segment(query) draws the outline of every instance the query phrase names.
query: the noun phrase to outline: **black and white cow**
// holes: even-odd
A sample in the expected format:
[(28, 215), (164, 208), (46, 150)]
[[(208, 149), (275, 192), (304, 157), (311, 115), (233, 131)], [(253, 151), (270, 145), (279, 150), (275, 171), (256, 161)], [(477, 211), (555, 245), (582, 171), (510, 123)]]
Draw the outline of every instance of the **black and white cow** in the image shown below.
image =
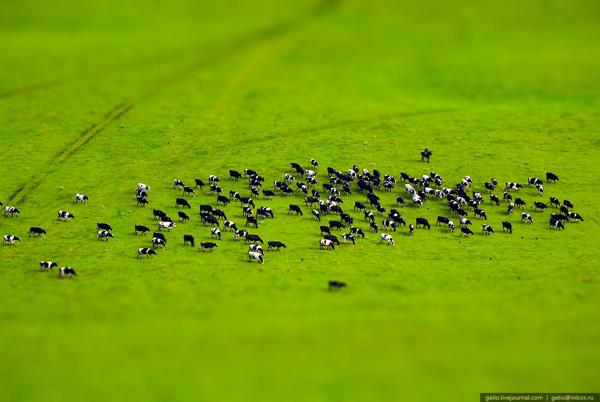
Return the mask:
[(577, 213), (573, 212), (571, 212), (568, 214), (568, 218), (573, 221), (579, 221), (583, 222), (584, 220), (582, 216)]
[(320, 242), (320, 249), (328, 249), (332, 250), (335, 249), (334, 243), (330, 240), (326, 239), (321, 239)]
[(503, 231), (507, 231), (510, 234), (512, 234), (512, 224), (510, 222), (506, 221), (502, 221), (502, 223)]
[(174, 222), (159, 221), (159, 230), (166, 229), (169, 231), (177, 226), (176, 225)]
[(520, 188), (522, 188), (522, 185), (518, 183), (512, 182), (507, 182), (505, 186), (505, 190), (508, 191), (510, 190), (519, 191)]
[(354, 245), (356, 244), (355, 241), (354, 235), (350, 233), (346, 233), (348, 234), (342, 234), (341, 236), (343, 244), (344, 243), (350, 242), (351, 243)]
[(15, 245), (13, 244), (17, 241), (21, 241), (20, 237), (14, 235), (6, 234), (8, 235), (4, 235), (3, 238), (4, 245)]
[(30, 227), (29, 236), (40, 237), (41, 237), (42, 234), (47, 234), (46, 230), (43, 229), (38, 227)]
[(262, 206), (257, 210), (257, 215), (262, 218), (274, 218), (274, 214), (273, 210), (270, 207)]
[(522, 214), (521, 212), (521, 222), (526, 222), (530, 224), (533, 222), (533, 219), (531, 215), (527, 213), (523, 212)]
[(394, 245), (395, 243), (395, 242), (390, 234), (381, 233), (380, 239), (380, 243), (387, 242), (388, 245)]
[(186, 196), (195, 196), (195, 191), (192, 187), (188, 186), (184, 186), (183, 189), (183, 195)]
[(315, 219), (320, 222), (321, 218), (320, 216), (320, 212), (318, 210), (314, 209), (312, 210), (312, 214)]
[(183, 189), (185, 186), (184, 182), (178, 179), (174, 179), (173, 182), (173, 188), (178, 188)]
[(249, 251), (251, 251), (259, 253), (262, 255), (264, 255), (264, 251), (262, 246), (258, 244), (250, 244), (249, 247)]
[(107, 230), (98, 230), (97, 233), (97, 239), (99, 240), (103, 240), (108, 241), (108, 239), (113, 238), (113, 235)]
[(258, 222), (257, 218), (256, 218), (252, 216), (248, 216), (246, 220), (246, 225), (244, 226), (252, 226), (256, 228), (258, 228)]
[(416, 227), (418, 228), (422, 226), (424, 228), (430, 229), (430, 225), (427, 219), (425, 218), (420, 217), (416, 218)]
[(97, 225), (97, 229), (101, 230), (112, 231), (112, 227), (109, 224), (105, 223), (98, 222)]
[(303, 213), (299, 206), (294, 204), (291, 204), (289, 205), (288, 214), (290, 214), (295, 211), (296, 215), (303, 215)]
[(137, 257), (135, 258), (140, 258), (145, 255), (148, 256), (156, 255), (157, 254), (156, 251), (150, 248), (143, 247), (145, 248), (139, 248), (137, 253)]
[(216, 244), (212, 242), (201, 242), (200, 244), (199, 251), (203, 252), (207, 251), (207, 250), (211, 252), (216, 248), (218, 247), (217, 244)]
[(5, 206), (4, 213), (5, 217), (8, 217), (9, 215), (12, 217), (18, 216), (20, 212), (21, 211), (17, 208), (12, 206)]
[(211, 237), (214, 238), (216, 237), (217, 238), (220, 240), (222, 239), (221, 230), (218, 228), (211, 228), (210, 233), (211, 233)]
[(215, 184), (211, 184), (209, 188), (209, 191), (214, 194), (220, 194), (224, 191), (219, 186)]
[(269, 241), (268, 244), (268, 250), (274, 250), (272, 249), (280, 250), (280, 248), (286, 248), (286, 245), (283, 243), (279, 241)]
[(412, 223), (411, 224), (410, 223), (408, 227), (409, 229), (408, 236), (410, 236), (414, 233), (415, 227)]
[(76, 203), (80, 202), (83, 204), (84, 204), (88, 201), (88, 197), (87, 196), (83, 194), (78, 193), (76, 194), (75, 195), (75, 201)]
[(554, 207), (560, 207), (561, 205), (560, 201), (555, 197), (550, 197), (550, 204)]
[(153, 247), (156, 248), (160, 247), (164, 248), (166, 245), (166, 239), (155, 237), (154, 236), (151, 240)]
[(262, 264), (264, 263), (264, 259), (262, 255), (260, 253), (252, 251), (249, 251), (248, 254), (249, 261), (252, 261), (253, 259), (258, 261), (258, 263)]
[(191, 206), (187, 200), (183, 198), (176, 198), (176, 207), (190, 208), (191, 210)]
[(75, 270), (71, 267), (61, 267), (59, 270), (59, 277), (61, 278), (77, 276), (77, 274)]
[(476, 208), (474, 210), (474, 217), (479, 217), (484, 219), (487, 220), (487, 216), (484, 210)]
[(528, 180), (528, 186), (534, 185), (538, 185), (543, 183), (544, 182), (540, 179), (535, 177), (529, 177)]
[(483, 224), (482, 227), (482, 233), (488, 235), (489, 235), (495, 232), (494, 231), (492, 227), (488, 224)]
[(265, 199), (271, 199), (276, 195), (273, 191), (269, 190), (263, 190), (263, 195)]
[(225, 232), (228, 228), (230, 231), (234, 231), (237, 230), (237, 226), (236, 225), (233, 221), (228, 221), (228, 220), (223, 222), (223, 229)]
[(137, 191), (144, 191), (149, 192), (151, 187), (143, 183), (138, 183), (137, 187)]
[(59, 210), (57, 216), (57, 220), (62, 220), (67, 221), (75, 218), (75, 216), (67, 211)]
[(238, 230), (236, 229), (234, 233), (235, 233), (235, 241), (239, 241), (240, 238), (245, 238), (248, 234), (249, 233), (245, 230)]
[(565, 199), (563, 202), (563, 205), (570, 209), (574, 208), (573, 204), (568, 200)]
[(363, 239), (365, 236), (365, 235), (362, 229), (358, 227), (351, 227), (350, 229), (350, 233), (357, 236), (361, 236)]
[(515, 204), (512, 202), (511, 201), (508, 205), (506, 214), (508, 215), (512, 214), (515, 208)]
[(537, 185), (536, 186), (537, 190), (539, 195), (542, 196), (544, 192), (544, 188), (543, 185), (539, 184)]
[(167, 242), (167, 240), (165, 236), (162, 232), (154, 232), (153, 234), (153, 238), (157, 238), (163, 240), (166, 244)]
[(398, 230), (397, 229), (397, 224), (394, 220), (390, 219), (384, 219), (382, 222), (382, 229), (388, 228), (394, 231)]
[(449, 221), (447, 224), (447, 226), (451, 233), (453, 233), (455, 229), (455, 225), (453, 221)]
[(184, 242), (184, 246), (188, 244), (188, 243), (193, 247), (195, 247), (195, 240), (193, 236), (193, 235), (188, 234), (184, 234), (183, 239)]
[(492, 194), (490, 196), (490, 200), (491, 202), (496, 204), (496, 206), (498, 206), (500, 205), (500, 201), (499, 199), (496, 195)]
[(559, 181), (559, 177), (555, 174), (551, 172), (547, 172), (546, 174), (546, 178), (547, 182), (554, 182)]
[(220, 178), (218, 176), (214, 175), (209, 175), (208, 180), (210, 184), (216, 184), (220, 182)]
[(149, 202), (145, 197), (139, 196), (137, 197), (136, 198), (137, 202), (136, 205), (138, 206), (145, 207)]
[(40, 271), (48, 270), (52, 270), (53, 267), (58, 267), (58, 265), (56, 262), (50, 261), (40, 261), (39, 267), (40, 265)]
[(180, 211), (178, 211), (178, 216), (181, 222), (182, 221), (186, 221), (190, 219), (188, 215), (184, 212)]
[(460, 219), (460, 222), (462, 227), (465, 227), (472, 224), (472, 222), (468, 219), (463, 217), (463, 218)]
[(311, 159), (310, 162), (311, 166), (316, 169), (319, 165), (318, 161), (315, 159)]

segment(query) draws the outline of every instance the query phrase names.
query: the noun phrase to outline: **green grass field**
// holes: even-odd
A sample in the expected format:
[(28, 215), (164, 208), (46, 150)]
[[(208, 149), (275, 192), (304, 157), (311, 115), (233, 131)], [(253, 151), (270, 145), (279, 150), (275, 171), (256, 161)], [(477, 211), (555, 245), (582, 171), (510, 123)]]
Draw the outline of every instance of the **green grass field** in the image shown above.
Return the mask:
[[(3, 3), (0, 15), (0, 202), (22, 209), (19, 218), (0, 218), (0, 233), (22, 236), (20, 244), (0, 247), (0, 401), (436, 401), (477, 401), (481, 392), (597, 392), (600, 350), (598, 203), (600, 175), (600, 6), (595, 1), (459, 2), (276, 1), (176, 2), (78, 2), (64, 0), (54, 4), (29, 0)], [(307, 166), (311, 157), (320, 161), (319, 189), (329, 165), (345, 171), (354, 164), (393, 175), (439, 173), (449, 187), (471, 174), (476, 189), (495, 176), (501, 184), (555, 171), (561, 181), (546, 185), (543, 198), (527, 186), (519, 192), (535, 219), (533, 225), (520, 224), (518, 213), (507, 218), (504, 205), (483, 204), (496, 234), (483, 237), (479, 220), (474, 225), (475, 236), (467, 239), (435, 225), (408, 238), (404, 226), (395, 234), (396, 246), (380, 245), (377, 233), (331, 251), (319, 251), (319, 229), (299, 194), (256, 203), (272, 207), (276, 214), (256, 231), (266, 240), (282, 240), (288, 249), (266, 253), (264, 266), (247, 262), (247, 248), (227, 232), (214, 254), (183, 246), (183, 233), (193, 234), (198, 242), (210, 240), (209, 228), (198, 222), (198, 205), (216, 201), (206, 190), (192, 199), (192, 220), (167, 233), (168, 246), (153, 259), (135, 259), (137, 248), (150, 246), (150, 239), (133, 234), (134, 224), (156, 225), (151, 210), (158, 207), (176, 218), (174, 177), (187, 182), (220, 174), (223, 188), (248, 194), (247, 185), (228, 181), (228, 169), (256, 168), (267, 180), (266, 187), (289, 171), (291, 160)], [(551, 211), (532, 212), (531, 203), (551, 197), (571, 200), (586, 222), (568, 224), (564, 233), (550, 230), (547, 223)], [(407, 221), (449, 214), (444, 202), (430, 200), (420, 209), (408, 205), (400, 211)], [(75, 280), (59, 280), (56, 273), (39, 273), (40, 260), (53, 260), (78, 270)], [(137, 208), (134, 193), (138, 181), (151, 185), (150, 206)], [(96, 222), (111, 223), (115, 238), (107, 243), (96, 240)], [(380, 193), (387, 209), (403, 191), (401, 182), (392, 193)], [(349, 286), (338, 293), (326, 290), (328, 279), (344, 280)], [(49, 235), (38, 240), (27, 236), (30, 225), (46, 228)], [(238, 205), (225, 207), (229, 218), (244, 226)], [(58, 209), (70, 210), (77, 219), (66, 223), (55, 220)], [(419, 153), (426, 145), (435, 152), (430, 164), (419, 162)], [(289, 203), (302, 204), (305, 216), (287, 216)], [(355, 193), (344, 200), (345, 211), (365, 196)], [(501, 220), (513, 221), (514, 234), (501, 233)], [(86, 206), (74, 203), (76, 191), (90, 196)], [(359, 227), (369, 228), (359, 212), (351, 212)]]

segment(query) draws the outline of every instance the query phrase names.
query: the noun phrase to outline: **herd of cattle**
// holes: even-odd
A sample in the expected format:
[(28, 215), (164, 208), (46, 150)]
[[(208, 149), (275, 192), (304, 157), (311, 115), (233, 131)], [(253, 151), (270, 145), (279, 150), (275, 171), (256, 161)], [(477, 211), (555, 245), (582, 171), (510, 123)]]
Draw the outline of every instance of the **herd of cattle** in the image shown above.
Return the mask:
[[(200, 241), (198, 248), (201, 252), (214, 251), (225, 232), (230, 232), (236, 241), (243, 240), (248, 246), (248, 260), (264, 263), (263, 239), (257, 234), (241, 228), (232, 220), (228, 219), (225, 209), (233, 203), (239, 203), (242, 218), (246, 228), (258, 229), (261, 220), (275, 218), (275, 212), (268, 206), (256, 206), (255, 200), (270, 200), (276, 197), (303, 197), (304, 208), (310, 209), (310, 217), (319, 223), (320, 236), (319, 249), (333, 250), (342, 243), (355, 245), (358, 238), (365, 238), (365, 231), (355, 224), (355, 218), (343, 210), (344, 198), (358, 192), (363, 199), (353, 203), (353, 213), (360, 212), (371, 232), (377, 233), (378, 242), (393, 246), (396, 242), (390, 232), (396, 232), (400, 226), (407, 227), (407, 235), (412, 236), (417, 228), (432, 229), (429, 219), (418, 216), (413, 223), (407, 223), (398, 209), (408, 205), (418, 209), (430, 201), (446, 202), (449, 216), (438, 216), (434, 225), (444, 227), (452, 234), (458, 226), (461, 236), (467, 237), (475, 234), (471, 228), (475, 220), (483, 221), (481, 233), (488, 236), (495, 232), (483, 207), (486, 203), (484, 193), (488, 195), (490, 207), (495, 208), (504, 203), (506, 217), (511, 216), (515, 210), (520, 210), (520, 223), (533, 224), (534, 216), (524, 210), (527, 202), (517, 195), (524, 185), (507, 181), (501, 195), (497, 195), (498, 181), (493, 178), (480, 189), (476, 189), (470, 176), (466, 176), (453, 186), (445, 186), (442, 177), (434, 172), (416, 177), (401, 172), (399, 180), (403, 183), (400, 187), (394, 176), (354, 166), (344, 172), (328, 166), (326, 178), (319, 189), (317, 175), (319, 163), (312, 158), (308, 169), (295, 162), (290, 163), (291, 170), (283, 175), (282, 180), (275, 180), (272, 187), (266, 185), (266, 180), (253, 169), (229, 170), (229, 180), (236, 182), (242, 179), (247, 181), (247, 195), (242, 195), (234, 190), (223, 192), (221, 178), (215, 175), (208, 176), (208, 180), (195, 179), (193, 188), (177, 178), (173, 182), (173, 189), (183, 192), (174, 200), (178, 218), (177, 223), (163, 210), (152, 208), (152, 217), (156, 222), (158, 231), (152, 231), (146, 224), (135, 224), (134, 233), (144, 235), (153, 232), (149, 246), (137, 248), (136, 258), (153, 256), (168, 244), (163, 230), (170, 232), (179, 223), (191, 220), (185, 209), (193, 209), (190, 200), (199, 191), (215, 198), (215, 206), (201, 203), (198, 208), (199, 221), (210, 228), (211, 241)], [(552, 172), (546, 172), (546, 181), (535, 177), (528, 178), (527, 187), (535, 186), (538, 199), (532, 203), (532, 212), (540, 213), (549, 208), (555, 209), (548, 219), (550, 228), (564, 231), (566, 222), (583, 221), (583, 217), (572, 210), (574, 206), (570, 201), (551, 197), (548, 204), (541, 201), (545, 183), (556, 183), (560, 178)], [(142, 209), (150, 203), (150, 186), (139, 182), (135, 192), (137, 204)], [(97, 240), (108, 241), (113, 238), (112, 227), (106, 223), (99, 222), (96, 226)], [(388, 211), (381, 198), (398, 188), (402, 188), (394, 198), (395, 204)], [(291, 202), (287, 210), (288, 215), (304, 216), (303, 206)], [(70, 221), (76, 216), (67, 210), (58, 210), (57, 221)], [(58, 269), (60, 278), (78, 275), (72, 267), (65, 266)], [(3, 236), (4, 245), (12, 245), (22, 240), (17, 235), (7, 234)], [(48, 233), (42, 227), (30, 227), (29, 237), (40, 237)], [(13, 206), (4, 206), (5, 217), (17, 217), (21, 211)], [(267, 250), (279, 250), (287, 246), (279, 240), (268, 241)], [(195, 247), (197, 242), (192, 234), (183, 234), (183, 244)], [(40, 261), (40, 270), (51, 270), (59, 265), (52, 261)], [(513, 224), (507, 219), (501, 222), (503, 232), (512, 234)], [(75, 204), (86, 204), (89, 200), (85, 194), (76, 193)], [(421, 160), (429, 160), (431, 153), (427, 149)], [(334, 230), (345, 231), (339, 238), (333, 234)], [(379, 215), (381, 224), (376, 224)]]

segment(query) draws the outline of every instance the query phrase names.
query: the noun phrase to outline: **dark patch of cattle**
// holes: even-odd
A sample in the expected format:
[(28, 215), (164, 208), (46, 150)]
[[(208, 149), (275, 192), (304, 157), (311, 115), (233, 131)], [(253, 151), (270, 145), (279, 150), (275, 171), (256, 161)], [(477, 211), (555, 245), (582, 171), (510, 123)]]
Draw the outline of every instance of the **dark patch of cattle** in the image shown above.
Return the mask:
[(258, 228), (258, 220), (254, 217), (249, 216), (246, 220), (246, 226), (253, 226), (256, 228)]
[(342, 222), (333, 220), (331, 221), (329, 221), (329, 227), (332, 229), (337, 229), (339, 230), (344, 227), (344, 224)]
[(465, 227), (461, 227), (461, 233), (466, 237), (468, 237), (468, 235), (474, 235), (474, 234), (469, 228)]
[(337, 245), (340, 245), (340, 241), (338, 239), (335, 235), (327, 234), (323, 236), (323, 238), (328, 240)]
[(262, 244), (264, 243), (260, 236), (258, 235), (251, 234), (247, 234), (245, 237), (245, 242), (252, 242), (254, 243), (259, 242)]
[(507, 221), (503, 221), (502, 223), (503, 231), (506, 231), (510, 234), (512, 234), (512, 225), (511, 223)]
[(237, 181), (238, 180), (242, 177), (241, 173), (235, 170), (230, 170), (229, 173), (230, 179)]
[(112, 227), (109, 224), (105, 223), (98, 222), (97, 225), (97, 229), (103, 230), (112, 231)]
[(199, 208), (200, 212), (205, 212), (212, 213), (213, 209), (212, 206), (208, 205), (200, 205)]
[(446, 224), (446, 226), (449, 222), (449, 218), (441, 216), (439, 216), (437, 217), (436, 226), (439, 226), (441, 224)]
[(559, 181), (559, 177), (555, 174), (551, 172), (547, 172), (546, 175), (546, 180), (547, 182), (551, 182), (556, 183), (554, 182)]
[(416, 218), (416, 227), (418, 228), (422, 226), (424, 228), (430, 229), (430, 225), (427, 219), (425, 218), (420, 217)]
[(76, 270), (71, 267), (61, 267), (59, 270), (59, 276), (60, 278), (77, 276)]
[(204, 187), (205, 183), (200, 179), (196, 178), (195, 180), (195, 184), (196, 188), (200, 187), (202, 189)]
[(166, 215), (166, 213), (161, 210), (155, 209), (153, 209), (153, 217), (154, 219), (159, 218), (159, 220), (165, 220), (161, 218), (164, 218)]
[(176, 201), (176, 207), (190, 208), (191, 210), (191, 207), (189, 203), (186, 199), (181, 198), (177, 198)]
[(38, 227), (31, 227), (29, 231), (29, 236), (40, 237), (41, 237), (42, 234), (47, 234), (46, 230), (43, 229)]
[(291, 204), (289, 205), (288, 214), (290, 214), (293, 212), (297, 214), (295, 215), (303, 215), (303, 213), (299, 206), (294, 204)]
[(139, 258), (143, 256), (144, 255), (148, 256), (155, 255), (157, 254), (155, 250), (151, 248), (147, 248), (146, 247), (142, 248), (139, 248), (138, 250), (137, 257), (135, 258)]
[(485, 212), (486, 211), (484, 211), (480, 209), (476, 208), (475, 210), (474, 208), (474, 215), (475, 217), (479, 217), (484, 219), (487, 220), (487, 216)]
[(50, 261), (41, 261), (39, 265), (40, 267), (40, 271), (47, 270), (52, 270), (53, 267), (58, 267), (58, 265), (56, 262)]
[(190, 219), (188, 215), (184, 212), (180, 211), (178, 211), (178, 214), (180, 221), (186, 221)]
[(195, 247), (195, 240), (193, 236), (188, 234), (184, 234), (183, 239), (184, 245), (187, 245), (188, 243), (193, 247)]
[(328, 283), (328, 287), (329, 291), (334, 290), (339, 290), (347, 286), (345, 282), (337, 281), (329, 281)]
[(145, 236), (148, 231), (149, 233), (150, 229), (148, 227), (141, 225), (135, 225), (134, 231), (137, 236), (138, 231), (139, 232), (140, 232)]
[(272, 249), (280, 250), (281, 247), (286, 248), (286, 245), (283, 243), (279, 241), (269, 241), (268, 244), (268, 250), (274, 250)]
[(540, 210), (542, 211), (547, 208), (547, 205), (541, 202), (537, 201), (535, 201), (534, 204), (534, 206), (536, 210)]
[(183, 191), (184, 196), (194, 196), (195, 194), (195, 192), (193, 188), (188, 186), (184, 186)]
[(139, 196), (137, 197), (136, 198), (137, 202), (137, 206), (145, 207), (149, 202), (145, 197)]
[(421, 155), (421, 160), (422, 162), (426, 160), (428, 164), (430, 161), (430, 157), (432, 156), (432, 152), (426, 148), (420, 153)]
[(218, 247), (218, 245), (212, 242), (201, 242), (200, 244), (199, 251), (205, 252), (207, 250), (211, 252), (216, 248)]

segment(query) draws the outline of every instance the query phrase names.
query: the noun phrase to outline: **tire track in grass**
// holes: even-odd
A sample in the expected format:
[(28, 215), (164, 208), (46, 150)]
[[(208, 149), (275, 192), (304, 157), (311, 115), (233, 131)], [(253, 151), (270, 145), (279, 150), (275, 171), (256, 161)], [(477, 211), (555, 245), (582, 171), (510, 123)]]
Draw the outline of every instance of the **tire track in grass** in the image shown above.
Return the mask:
[[(188, 78), (191, 73), (198, 70), (218, 63), (238, 50), (255, 47), (264, 42), (269, 42), (281, 37), (301, 26), (312, 18), (332, 10), (337, 5), (339, 0), (322, 0), (311, 7), (304, 13), (294, 18), (282, 21), (234, 41), (216, 52), (181, 68), (177, 69), (148, 85), (135, 99), (140, 101), (177, 83)], [(79, 151), (95, 137), (106, 129), (110, 124), (119, 119), (135, 107), (135, 101), (124, 101), (114, 106), (98, 121), (93, 123), (82, 131), (78, 137), (59, 150), (53, 159), (51, 159), (43, 173), (20, 184), (18, 188), (11, 193), (7, 201), (19, 205), (26, 201), (28, 195), (42, 184), (46, 178)], [(237, 87), (252, 70), (265, 59), (274, 55), (275, 51), (267, 52), (267, 56), (257, 60), (253, 59), (248, 68), (244, 68), (229, 81), (230, 87)], [(226, 97), (221, 97), (209, 112), (208, 116), (214, 116), (227, 102)]]

